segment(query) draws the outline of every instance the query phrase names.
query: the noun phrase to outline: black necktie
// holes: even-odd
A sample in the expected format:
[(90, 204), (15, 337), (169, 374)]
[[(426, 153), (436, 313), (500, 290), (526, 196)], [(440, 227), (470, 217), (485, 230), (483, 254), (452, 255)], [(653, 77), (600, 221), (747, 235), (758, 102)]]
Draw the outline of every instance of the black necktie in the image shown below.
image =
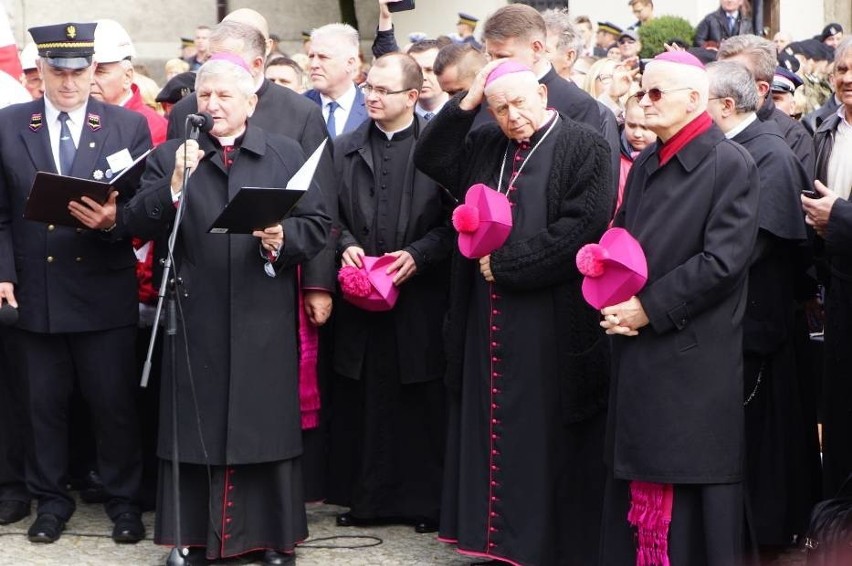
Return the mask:
[(61, 126), (59, 144), (59, 162), (60, 174), (65, 175), (70, 175), (76, 152), (76, 148), (67, 123), (69, 116), (66, 112), (60, 112), (59, 119)]
[(334, 113), (339, 106), (339, 105), (336, 101), (332, 101), (327, 104), (328, 111), (327, 126), (328, 133), (331, 140), (335, 139), (337, 134), (336, 129), (336, 125)]

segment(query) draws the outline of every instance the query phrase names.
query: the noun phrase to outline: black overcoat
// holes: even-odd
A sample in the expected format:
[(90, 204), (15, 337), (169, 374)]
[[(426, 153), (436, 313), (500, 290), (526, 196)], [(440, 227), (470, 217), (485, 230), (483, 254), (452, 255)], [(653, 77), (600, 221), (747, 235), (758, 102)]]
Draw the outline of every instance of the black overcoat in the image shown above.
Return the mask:
[[(205, 155), (190, 177), (185, 215), (175, 249), (176, 272), (182, 281), (176, 343), (177, 361), (180, 461), (197, 464), (234, 465), (284, 460), (301, 454), (301, 437), (298, 379), (296, 267), (324, 248), (331, 224), (319, 186), (313, 185), (283, 224), (286, 243), (276, 264), (278, 275), (274, 278), (266, 276), (258, 240), (250, 235), (207, 233), (209, 226), (242, 186), (283, 187), (305, 159), (296, 141), (249, 126), (228, 171), (213, 139), (205, 135), (198, 142)], [(169, 187), (179, 140), (171, 140), (158, 147), (149, 159), (140, 192), (124, 210), (126, 224), (135, 234), (149, 239), (167, 232), (176, 214)], [(171, 456), (171, 373), (167, 346), (164, 357), (158, 453), (162, 458)], [(191, 366), (200, 421), (196, 414), (187, 360)], [(200, 428), (208, 458), (199, 439)]]
[[(401, 383), (417, 383), (441, 378), (445, 369), (441, 329), (447, 301), (450, 253), (455, 245), (454, 234), (448, 223), (448, 197), (438, 184), (417, 168), (409, 156), (394, 241), (388, 249), (409, 251), (417, 264), (417, 273), (400, 287), (400, 296), (392, 312), (396, 328), (399, 360), (404, 362), (406, 370), (400, 373)], [(337, 139), (335, 143), (335, 176), (339, 181), (339, 220), (341, 231), (338, 247), (339, 254), (351, 245), (365, 247), (362, 242), (374, 226), (375, 204), (372, 194), (375, 183), (374, 164), (370, 141), (371, 121), (366, 121), (356, 130)], [(359, 380), (367, 344), (363, 319), (370, 314), (341, 300), (336, 314), (334, 367), (338, 373)], [(415, 117), (415, 139), (425, 123), (421, 118)], [(417, 144), (412, 144), (412, 155)]]
[(611, 389), (606, 456), (617, 479), (633, 479), (664, 483), (728, 483), (741, 481), (743, 448), (742, 319), (746, 301), (747, 272), (758, 229), (759, 178), (754, 161), (745, 149), (727, 139), (715, 125), (685, 146), (665, 166), (659, 166), (659, 142), (641, 152), (628, 176), (624, 202), (613, 223), (626, 229), (641, 243), (648, 261), (648, 282), (638, 296), (651, 322), (634, 337), (615, 337), (613, 344), (613, 385)]

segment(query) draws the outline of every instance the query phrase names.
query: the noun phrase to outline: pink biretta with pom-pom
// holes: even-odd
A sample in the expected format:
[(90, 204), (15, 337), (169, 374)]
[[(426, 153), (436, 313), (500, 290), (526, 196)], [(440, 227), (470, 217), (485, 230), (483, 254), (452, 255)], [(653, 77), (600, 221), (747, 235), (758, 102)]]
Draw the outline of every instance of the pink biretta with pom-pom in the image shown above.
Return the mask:
[(339, 270), (338, 279), (345, 300), (356, 306), (365, 310), (374, 312), (391, 310), (394, 306), (399, 294), (399, 288), (393, 284), (394, 273), (386, 274), (387, 268), (396, 261), (396, 257), (387, 255), (378, 257), (366, 256), (361, 257), (362, 268), (351, 266), (345, 266)]
[(580, 249), (576, 256), (576, 264), (580, 273), (585, 276), (582, 286), (583, 297), (590, 305), (599, 310), (628, 300), (642, 289), (647, 280), (647, 262), (640, 244), (624, 228), (611, 228), (605, 232), (598, 244), (587, 244)]
[(511, 206), (506, 195), (498, 192), (483, 184), (479, 183), (472, 186), (466, 193), (465, 202), (454, 210), (452, 217), (453, 226), (459, 233), (458, 244), (461, 254), (467, 258), (476, 259), (489, 254), (504, 244), (512, 229), (512, 215)]

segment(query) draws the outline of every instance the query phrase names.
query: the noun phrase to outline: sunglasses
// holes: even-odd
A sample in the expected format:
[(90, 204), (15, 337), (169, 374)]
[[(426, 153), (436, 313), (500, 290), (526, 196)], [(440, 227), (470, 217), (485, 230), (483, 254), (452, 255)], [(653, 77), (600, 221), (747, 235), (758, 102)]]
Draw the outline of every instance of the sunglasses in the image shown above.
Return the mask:
[(651, 102), (658, 102), (662, 97), (662, 95), (672, 92), (687, 90), (692, 90), (692, 87), (679, 87), (681, 88), (666, 89), (652, 88), (646, 91), (644, 90), (637, 91), (634, 95), (639, 102), (647, 95)]

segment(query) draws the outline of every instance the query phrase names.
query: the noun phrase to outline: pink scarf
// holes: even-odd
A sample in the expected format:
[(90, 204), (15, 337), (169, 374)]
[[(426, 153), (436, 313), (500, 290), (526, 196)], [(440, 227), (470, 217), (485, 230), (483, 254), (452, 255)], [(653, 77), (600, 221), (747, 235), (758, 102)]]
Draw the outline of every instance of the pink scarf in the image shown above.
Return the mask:
[(671, 566), (668, 554), (668, 537), (672, 514), (673, 498), (673, 486), (669, 484), (664, 484), (636, 481), (630, 481), (631, 505), (628, 515), (628, 522), (637, 529), (637, 545), (636, 566)]

